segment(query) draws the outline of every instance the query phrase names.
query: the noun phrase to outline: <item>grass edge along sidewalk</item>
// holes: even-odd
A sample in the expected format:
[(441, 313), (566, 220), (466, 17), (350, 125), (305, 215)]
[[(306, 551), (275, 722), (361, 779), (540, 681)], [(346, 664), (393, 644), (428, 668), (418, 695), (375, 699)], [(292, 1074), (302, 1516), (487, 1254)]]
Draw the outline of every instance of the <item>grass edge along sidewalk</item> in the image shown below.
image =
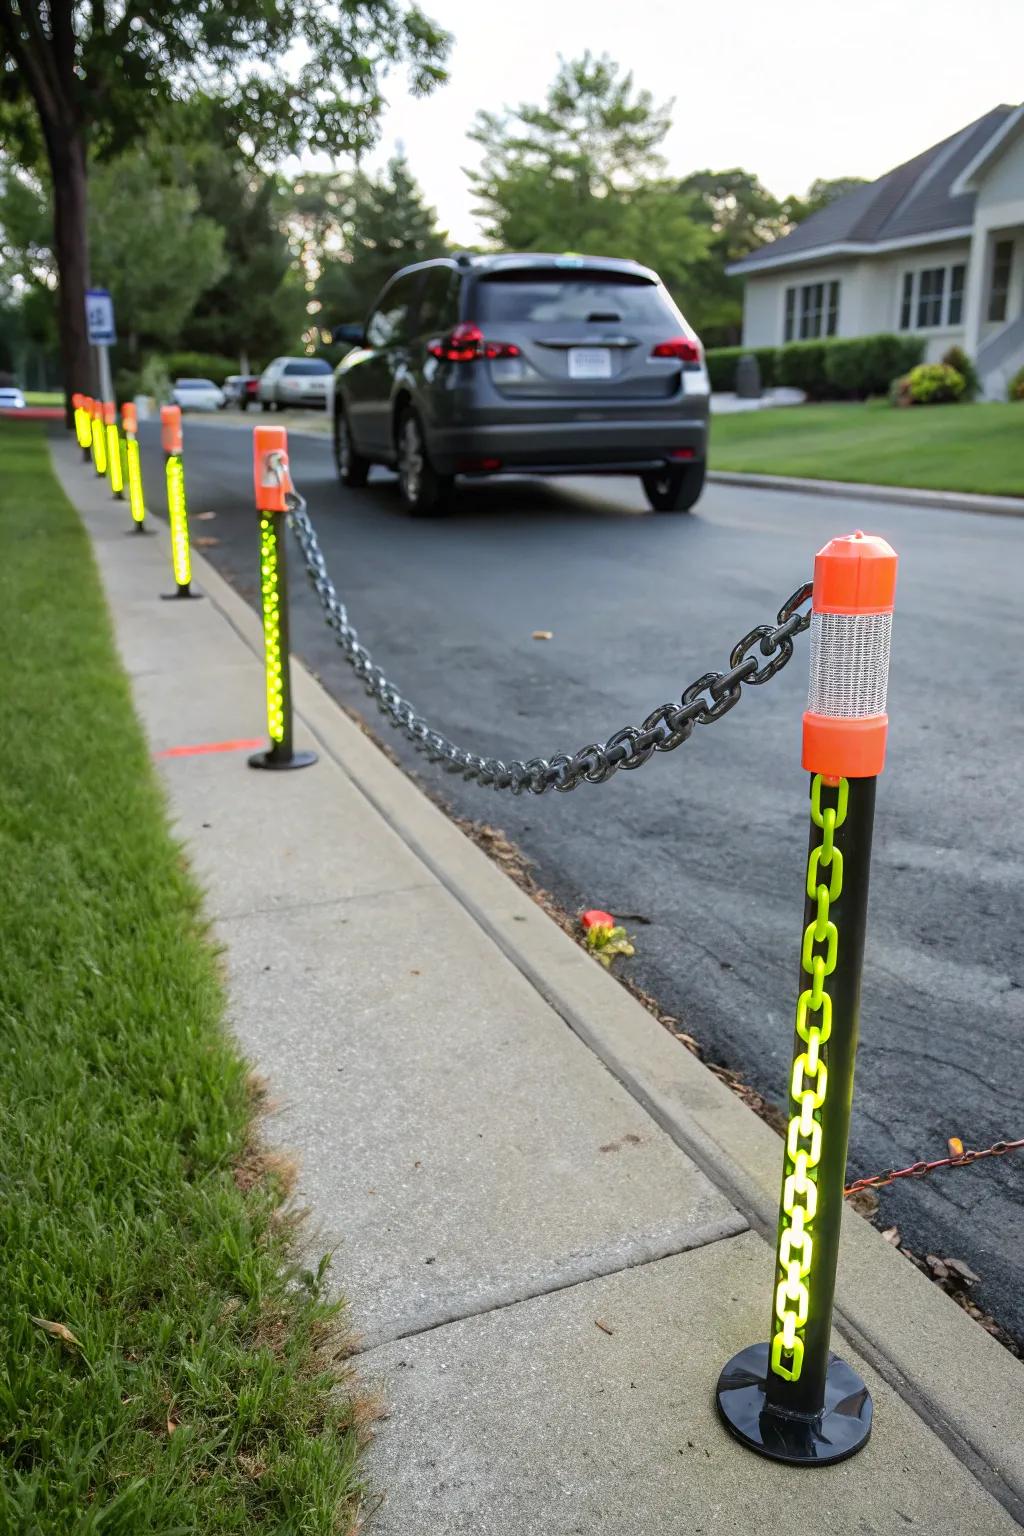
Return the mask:
[(1024, 497), (1024, 404), (988, 403), (895, 409), (883, 400), (861, 403), (817, 404), (715, 415), (711, 426), (709, 468), (713, 471), (741, 472), (985, 495)]
[(206, 937), (197, 889), (168, 830), (164, 804), (120, 666), (87, 535), (54, 478), (40, 429), (0, 424), (0, 542), (7, 721), (0, 821), (4, 921), (0, 1015), (5, 1051), (0, 1087), (2, 1205), (0, 1209), (0, 1290), (7, 1314), (0, 1379), (0, 1528), (28, 1536), (67, 1530), (135, 1536), (145, 1533), (337, 1533), (353, 1520), (358, 1496), (358, 1411), (345, 1391), (339, 1309), (321, 1298), (322, 1274), (301, 1270), (284, 1169), (259, 1149), (253, 1122), (257, 1104), (246, 1064), (222, 1026), (223, 996), (216, 953)]

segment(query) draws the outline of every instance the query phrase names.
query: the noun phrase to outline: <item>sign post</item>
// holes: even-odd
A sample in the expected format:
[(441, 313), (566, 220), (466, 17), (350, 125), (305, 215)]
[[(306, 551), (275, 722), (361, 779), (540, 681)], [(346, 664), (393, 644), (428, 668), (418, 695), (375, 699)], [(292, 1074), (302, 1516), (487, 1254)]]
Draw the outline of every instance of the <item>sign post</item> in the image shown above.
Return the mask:
[(102, 402), (113, 401), (114, 397), (109, 357), (109, 349), (117, 340), (112, 296), (107, 289), (87, 289), (85, 301), (88, 342), (96, 351), (96, 363), (99, 381), (99, 395)]

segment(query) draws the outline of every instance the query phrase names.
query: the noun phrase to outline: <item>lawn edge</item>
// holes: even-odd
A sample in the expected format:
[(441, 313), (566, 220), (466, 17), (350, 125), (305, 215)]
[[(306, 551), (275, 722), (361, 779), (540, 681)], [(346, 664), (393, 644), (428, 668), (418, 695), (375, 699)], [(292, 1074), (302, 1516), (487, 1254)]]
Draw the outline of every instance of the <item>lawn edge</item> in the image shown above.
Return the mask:
[(944, 511), (965, 512), (1010, 517), (1024, 517), (1024, 499), (982, 494), (885, 485), (868, 482), (830, 480), (726, 470), (708, 469), (707, 480), (712, 483), (876, 502), (894, 503)]

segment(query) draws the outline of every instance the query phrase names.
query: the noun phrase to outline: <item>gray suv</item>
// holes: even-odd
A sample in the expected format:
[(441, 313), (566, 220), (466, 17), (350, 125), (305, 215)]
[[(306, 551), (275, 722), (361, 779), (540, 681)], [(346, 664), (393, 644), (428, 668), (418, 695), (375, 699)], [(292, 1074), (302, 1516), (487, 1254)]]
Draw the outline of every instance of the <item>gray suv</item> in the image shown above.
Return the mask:
[(365, 325), (339, 325), (333, 338), (354, 344), (335, 372), (334, 441), (339, 478), (349, 487), (364, 486), (373, 463), (396, 467), (403, 501), (412, 514), (428, 515), (443, 509), (456, 475), (638, 473), (654, 510), (683, 513), (694, 506), (704, 485), (710, 390), (701, 345), (655, 273), (629, 260), (536, 254), (449, 257), (404, 268), (388, 282)]

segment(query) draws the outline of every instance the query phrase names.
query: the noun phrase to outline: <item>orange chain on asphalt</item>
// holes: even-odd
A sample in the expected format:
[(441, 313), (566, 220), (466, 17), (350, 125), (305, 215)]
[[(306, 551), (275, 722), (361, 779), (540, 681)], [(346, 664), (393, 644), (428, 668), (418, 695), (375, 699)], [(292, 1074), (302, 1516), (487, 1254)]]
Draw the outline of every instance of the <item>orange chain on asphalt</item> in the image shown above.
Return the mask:
[(951, 1153), (949, 1157), (928, 1162), (920, 1161), (900, 1170), (891, 1169), (886, 1172), (854, 1181), (843, 1191), (846, 1197), (864, 1190), (883, 1187), (899, 1179), (926, 1176), (941, 1168), (966, 1166), (979, 1160), (995, 1156), (1001, 1156), (1013, 1151), (1024, 1149), (1024, 1138), (1012, 1141), (1000, 1140), (984, 1150), (964, 1149), (958, 1138), (950, 1138)]

